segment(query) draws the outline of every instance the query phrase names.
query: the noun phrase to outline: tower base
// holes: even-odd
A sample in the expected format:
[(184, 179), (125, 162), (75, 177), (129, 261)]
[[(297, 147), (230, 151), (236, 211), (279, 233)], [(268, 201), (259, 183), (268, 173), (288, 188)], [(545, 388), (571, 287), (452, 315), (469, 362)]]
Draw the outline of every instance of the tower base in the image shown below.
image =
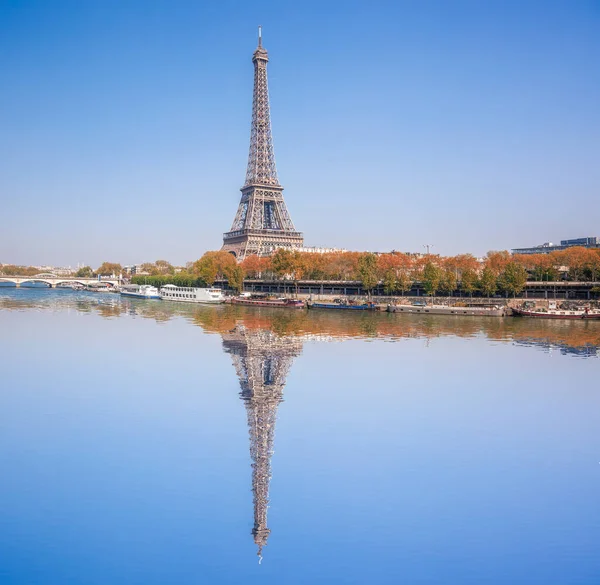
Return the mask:
[(299, 232), (272, 230), (255, 230), (245, 229), (225, 233), (223, 236), (223, 245), (222, 250), (232, 253), (236, 257), (238, 261), (242, 261), (245, 257), (250, 255), (265, 256), (270, 256), (279, 248), (291, 249), (298, 248), (303, 246), (303, 234)]

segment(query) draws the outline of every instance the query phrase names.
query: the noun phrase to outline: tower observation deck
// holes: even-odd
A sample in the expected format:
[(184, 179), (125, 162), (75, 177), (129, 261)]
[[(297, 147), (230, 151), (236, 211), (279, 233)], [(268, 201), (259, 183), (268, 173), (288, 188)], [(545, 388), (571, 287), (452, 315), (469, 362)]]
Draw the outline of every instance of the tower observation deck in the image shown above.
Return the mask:
[(295, 248), (303, 246), (303, 234), (295, 229), (283, 197), (283, 188), (278, 181), (271, 128), (267, 75), (268, 52), (262, 47), (262, 32), (259, 26), (258, 46), (254, 52), (252, 60), (254, 67), (254, 81), (250, 146), (245, 184), (241, 189), (242, 194), (238, 209), (230, 231), (223, 235), (223, 250), (233, 253), (239, 261), (250, 255), (255, 254), (261, 256), (271, 255), (277, 248)]

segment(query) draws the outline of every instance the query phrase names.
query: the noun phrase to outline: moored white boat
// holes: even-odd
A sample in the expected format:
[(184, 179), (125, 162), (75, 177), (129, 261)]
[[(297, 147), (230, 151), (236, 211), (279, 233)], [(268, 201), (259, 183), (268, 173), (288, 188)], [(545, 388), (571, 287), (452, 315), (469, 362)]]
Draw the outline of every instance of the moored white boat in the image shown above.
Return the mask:
[(184, 302), (214, 304), (223, 303), (225, 298), (221, 289), (215, 288), (180, 287), (170, 284), (163, 286), (160, 290), (160, 296), (162, 300), (166, 300)]
[(124, 285), (120, 292), (122, 296), (145, 299), (161, 299), (160, 294), (158, 289), (151, 285)]

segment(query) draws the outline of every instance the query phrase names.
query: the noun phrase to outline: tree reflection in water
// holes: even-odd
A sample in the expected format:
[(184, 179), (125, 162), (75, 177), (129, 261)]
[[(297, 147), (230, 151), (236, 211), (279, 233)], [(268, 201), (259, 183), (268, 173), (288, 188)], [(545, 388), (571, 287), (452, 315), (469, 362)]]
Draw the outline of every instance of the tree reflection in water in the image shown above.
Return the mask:
[(297, 336), (307, 338), (323, 337), (343, 340), (349, 338), (381, 338), (397, 341), (407, 338), (434, 338), (448, 336), (462, 337), (485, 336), (491, 341), (516, 343), (524, 347), (536, 347), (543, 350), (562, 349), (566, 353), (583, 357), (597, 357), (600, 344), (600, 322), (519, 318), (471, 317), (424, 315), (406, 315), (365, 312), (307, 311), (261, 308), (226, 305), (217, 307), (130, 299), (122, 299), (118, 295), (45, 291), (23, 294), (0, 291), (0, 310), (24, 310), (34, 308), (40, 310), (61, 310), (67, 308), (84, 313), (95, 312), (101, 316), (113, 318), (125, 314), (166, 322), (175, 317), (183, 318), (209, 333), (226, 333), (240, 323), (247, 329), (271, 331), (281, 336)]

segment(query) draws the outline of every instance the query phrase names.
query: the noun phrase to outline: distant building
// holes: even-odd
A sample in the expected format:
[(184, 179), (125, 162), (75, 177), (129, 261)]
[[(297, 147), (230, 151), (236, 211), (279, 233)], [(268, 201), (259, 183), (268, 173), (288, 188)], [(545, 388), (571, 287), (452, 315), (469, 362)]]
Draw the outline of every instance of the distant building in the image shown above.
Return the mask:
[(70, 276), (75, 274), (76, 270), (70, 267), (58, 267), (46, 265), (42, 266), (35, 266), (34, 268), (38, 269), (42, 273), (51, 273), (57, 276)]
[(343, 253), (348, 251), (342, 248), (320, 247), (307, 247), (301, 246), (303, 247), (298, 247), (292, 248), (296, 251), (306, 253), (324, 254), (329, 253)]
[(141, 263), (136, 265), (132, 265), (124, 266), (123, 269), (123, 274), (131, 276), (140, 275), (147, 275), (150, 273), (142, 271), (142, 267)]
[(526, 248), (519, 248), (511, 250), (513, 254), (534, 254), (547, 253), (564, 250), (571, 247), (600, 248), (600, 238), (596, 237), (585, 237), (566, 240), (561, 240), (560, 245), (554, 245), (551, 241), (537, 246)]

